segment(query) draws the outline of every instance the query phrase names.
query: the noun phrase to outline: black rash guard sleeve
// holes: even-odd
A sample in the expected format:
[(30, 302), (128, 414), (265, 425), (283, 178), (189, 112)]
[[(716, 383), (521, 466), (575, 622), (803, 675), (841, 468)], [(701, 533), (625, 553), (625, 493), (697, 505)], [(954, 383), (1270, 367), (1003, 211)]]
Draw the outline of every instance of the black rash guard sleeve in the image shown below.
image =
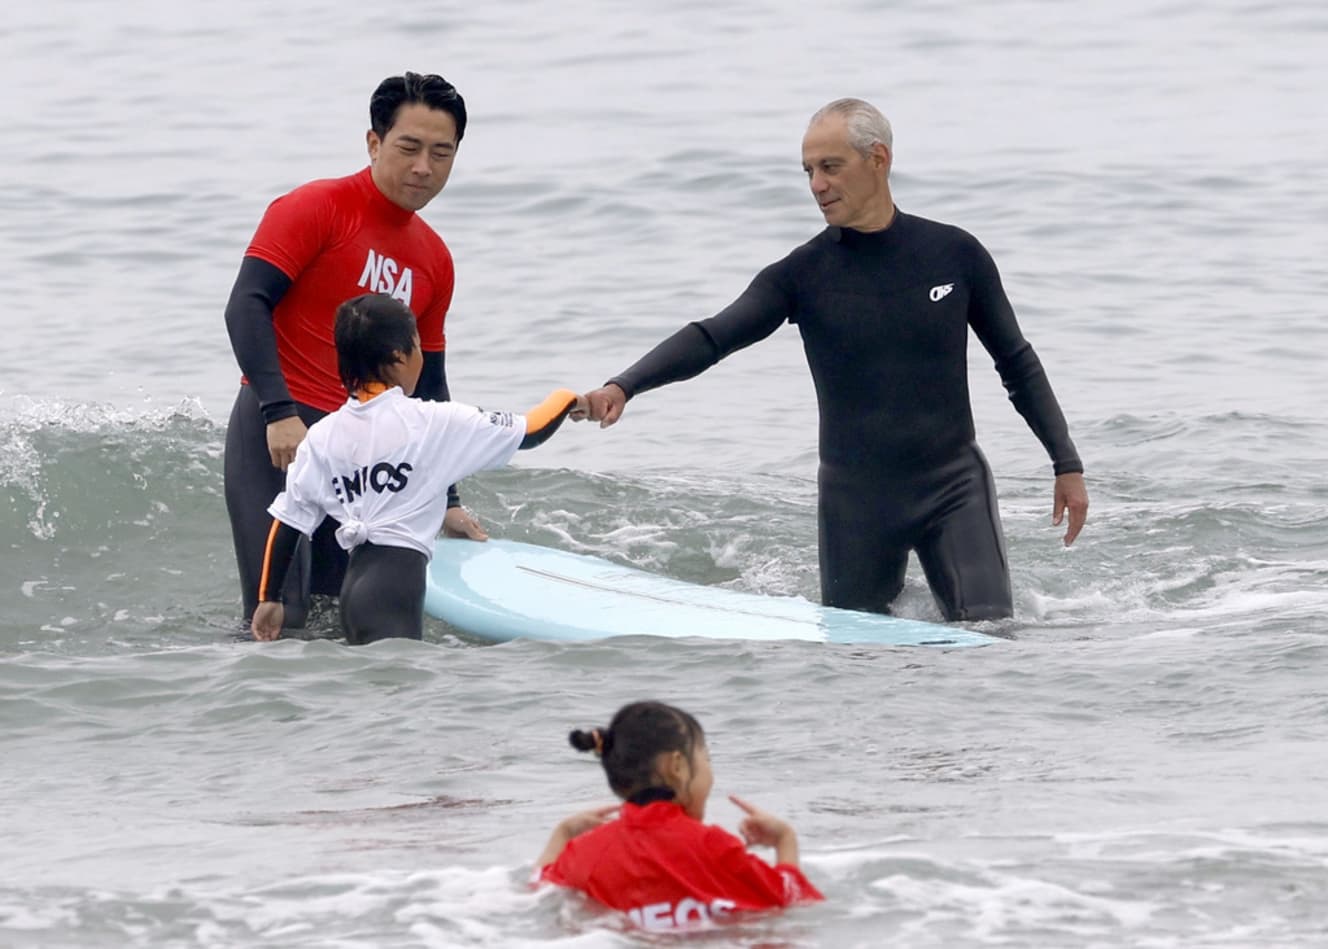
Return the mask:
[[(423, 364), (420, 377), (417, 383), (414, 396), (427, 401), (450, 401), (450, 393), (446, 378), (445, 363), (445, 351), (423, 353)], [(459, 495), (455, 483), (447, 488), (447, 505), (448, 509), (461, 506)]]
[(751, 345), (769, 336), (790, 317), (791, 308), (768, 275), (769, 267), (755, 279), (738, 299), (714, 316), (703, 321), (691, 322), (663, 341), (629, 368), (607, 381), (620, 386), (629, 400), (636, 394), (696, 376), (733, 352)]
[(1082, 473), (1084, 469), (1068, 430), (1068, 425), (1040, 360), (1031, 344), (1023, 336), (1004, 290), (994, 261), (982, 245), (975, 241), (969, 246), (974, 256), (971, 262), (973, 286), (969, 318), (970, 326), (994, 360), (996, 369), (1013, 405), (1048, 452), (1056, 475), (1075, 472)]
[(269, 423), (297, 415), (297, 409), (282, 374), (278, 357), (273, 318), (275, 308), (292, 284), (291, 279), (277, 267), (256, 257), (246, 256), (242, 262), (225, 310), (226, 327), (238, 364), (259, 401), (264, 421)]
[(281, 591), (291, 562), (301, 535), (299, 531), (279, 520), (274, 519), (269, 534), (259, 582), (258, 595), (259, 602), (281, 601)]

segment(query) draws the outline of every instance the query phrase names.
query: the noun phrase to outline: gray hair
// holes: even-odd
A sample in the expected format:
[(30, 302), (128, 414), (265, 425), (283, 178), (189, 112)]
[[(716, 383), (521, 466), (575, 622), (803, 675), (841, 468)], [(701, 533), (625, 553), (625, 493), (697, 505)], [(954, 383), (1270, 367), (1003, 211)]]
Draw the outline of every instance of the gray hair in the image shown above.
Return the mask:
[(819, 109), (812, 117), (808, 124), (809, 128), (832, 114), (841, 115), (845, 118), (848, 132), (849, 142), (864, 157), (869, 155), (874, 144), (879, 142), (892, 151), (892, 128), (887, 118), (875, 107), (864, 100), (855, 98), (842, 98), (831, 102)]

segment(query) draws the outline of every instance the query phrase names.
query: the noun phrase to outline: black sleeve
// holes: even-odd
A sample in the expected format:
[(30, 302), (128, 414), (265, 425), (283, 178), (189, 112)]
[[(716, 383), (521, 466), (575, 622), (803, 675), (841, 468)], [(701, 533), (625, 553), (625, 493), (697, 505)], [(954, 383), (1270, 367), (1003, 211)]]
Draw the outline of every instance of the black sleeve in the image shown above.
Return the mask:
[(977, 336), (994, 360), (996, 369), (1013, 404), (1049, 454), (1055, 475), (1085, 470), (1068, 431), (1068, 425), (1040, 360), (1030, 343), (1023, 336), (1012, 308), (1005, 293), (995, 264), (986, 250), (974, 240), (973, 282), (969, 321)]
[(418, 398), (429, 401), (450, 401), (450, 394), (446, 378), (445, 365), (445, 352), (423, 352), (423, 368), (414, 395)]
[[(423, 365), (414, 396), (423, 400), (434, 401), (450, 401), (450, 393), (447, 382), (445, 367), (445, 351), (423, 353)], [(447, 508), (460, 507), (459, 495), (455, 485), (449, 485), (447, 492)]]
[(279, 268), (258, 258), (246, 256), (242, 262), (225, 310), (225, 322), (236, 359), (250, 386), (259, 400), (264, 419), (268, 423), (296, 415), (297, 410), (282, 374), (278, 358), (273, 318), (274, 309), (293, 282)]
[(258, 594), (259, 601), (280, 601), (280, 593), (301, 535), (299, 531), (275, 518), (269, 535), (263, 563), (263, 571), (259, 581)]
[(1039, 358), (1031, 345), (1025, 341), (1024, 346), (1012, 354), (996, 361), (995, 366), (1014, 406), (1043, 445), (1052, 461), (1055, 474), (1083, 472), (1084, 468), (1068, 430), (1068, 425)]
[(730, 354), (768, 337), (791, 315), (789, 304), (767, 276), (767, 267), (737, 300), (708, 320), (690, 323), (658, 345), (628, 369), (608, 380), (623, 389), (629, 399), (638, 393), (696, 376)]

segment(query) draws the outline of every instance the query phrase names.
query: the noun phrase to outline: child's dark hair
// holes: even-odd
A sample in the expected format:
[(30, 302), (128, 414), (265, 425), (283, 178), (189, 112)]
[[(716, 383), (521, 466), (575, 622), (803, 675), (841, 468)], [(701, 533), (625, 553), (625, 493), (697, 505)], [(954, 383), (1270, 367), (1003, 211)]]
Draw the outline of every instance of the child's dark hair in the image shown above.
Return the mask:
[(655, 759), (663, 752), (681, 751), (690, 763), (695, 748), (704, 741), (704, 733), (696, 719), (685, 711), (658, 701), (643, 701), (626, 705), (619, 710), (607, 728), (596, 728), (588, 731), (574, 730), (569, 734), (569, 744), (581, 751), (594, 751), (599, 754), (611, 788), (619, 797), (625, 799), (659, 782), (655, 770)]
[(414, 314), (404, 303), (385, 294), (364, 294), (341, 303), (336, 313), (334, 335), (340, 377), (349, 394), (369, 383), (382, 382), (386, 369), (415, 350), (416, 321)]

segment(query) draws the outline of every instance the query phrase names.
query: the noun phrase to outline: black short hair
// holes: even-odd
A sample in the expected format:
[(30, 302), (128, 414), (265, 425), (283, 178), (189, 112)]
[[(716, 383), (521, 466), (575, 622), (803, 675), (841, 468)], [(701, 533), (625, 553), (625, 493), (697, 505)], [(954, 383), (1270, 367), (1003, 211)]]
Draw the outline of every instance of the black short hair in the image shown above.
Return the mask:
[(415, 315), (404, 303), (388, 295), (371, 293), (361, 295), (344, 302), (337, 309), (334, 326), (334, 336), (341, 380), (349, 394), (369, 383), (383, 382), (386, 369), (414, 351), (417, 328)]
[(417, 103), (449, 113), (455, 121), (457, 143), (459, 144), (464, 134), (467, 118), (464, 100), (453, 85), (437, 74), (420, 74), (406, 72), (401, 76), (389, 77), (381, 82), (371, 97), (370, 110), (371, 128), (381, 141), (395, 124), (402, 105)]
[(660, 782), (654, 766), (660, 753), (680, 751), (691, 764), (696, 747), (704, 743), (704, 732), (696, 719), (685, 711), (659, 701), (640, 701), (621, 707), (607, 728), (595, 728), (588, 731), (574, 730), (569, 735), (569, 743), (578, 750), (599, 752), (610, 787), (620, 798), (625, 799)]

